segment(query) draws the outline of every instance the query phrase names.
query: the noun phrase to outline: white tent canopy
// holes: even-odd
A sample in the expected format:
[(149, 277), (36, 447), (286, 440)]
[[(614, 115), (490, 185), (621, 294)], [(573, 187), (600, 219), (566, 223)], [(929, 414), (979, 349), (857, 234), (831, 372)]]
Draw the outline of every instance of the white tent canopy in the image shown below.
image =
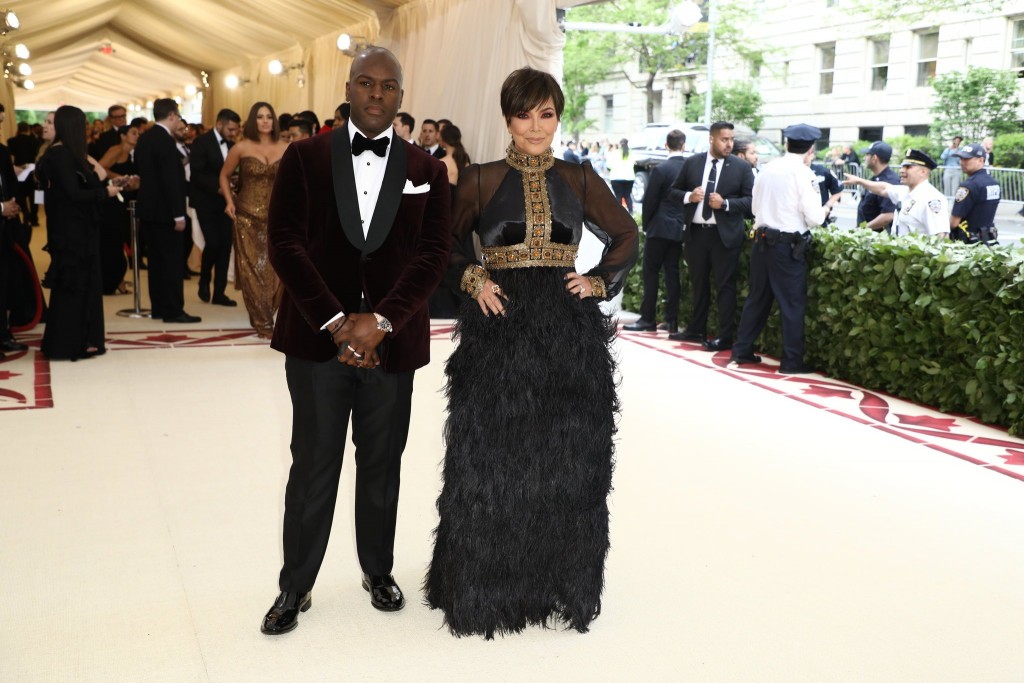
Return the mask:
[[(8, 81), (0, 97), (8, 109), (52, 109), (63, 103), (101, 112), (114, 103), (143, 105), (156, 97), (187, 97), (187, 86), (199, 87), (207, 123), (218, 108), (231, 107), (244, 117), (253, 102), (265, 99), (281, 113), (311, 109), (322, 117), (331, 115), (343, 98), (350, 59), (335, 46), (341, 32), (393, 49), (405, 67), (403, 108), (417, 118), (450, 118), (462, 128), (465, 144), (475, 159), (500, 156), (507, 135), (498, 109), (498, 90), (507, 72), (525, 65), (550, 71), (560, 78), (563, 37), (556, 23), (556, 4), (556, 0), (268, 0), (257, 3), (232, 0), (25, 0), (7, 5), (18, 14), (22, 28), (2, 38), (6, 51), (23, 42), (30, 50), (35, 90), (25, 90)], [(276, 77), (266, 67), (275, 58), (287, 65), (303, 65)], [(243, 85), (231, 91), (223, 84), (228, 73), (238, 76)], [(9, 116), (3, 133), (11, 135), (14, 116)], [(209, 87), (203, 88), (203, 71), (209, 73)]]

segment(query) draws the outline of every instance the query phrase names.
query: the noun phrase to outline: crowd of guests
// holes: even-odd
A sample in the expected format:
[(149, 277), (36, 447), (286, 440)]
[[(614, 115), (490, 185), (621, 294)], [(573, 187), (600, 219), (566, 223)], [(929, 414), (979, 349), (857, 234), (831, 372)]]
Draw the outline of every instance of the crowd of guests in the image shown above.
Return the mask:
[[(34, 295), (33, 286), (18, 287), (18, 279), (35, 279), (34, 267), (12, 276), (17, 260), (30, 259), (31, 228), (39, 225), (39, 205), (44, 205), (50, 266), (41, 282), (50, 292), (42, 350), (51, 358), (77, 360), (105, 353), (102, 296), (131, 293), (127, 276), (132, 254), (130, 205), (136, 205), (139, 268), (148, 270), (151, 315), (168, 323), (199, 323), (202, 317), (184, 311), (184, 282), (198, 276), (198, 298), (209, 305), (238, 306), (227, 293), (227, 281), (234, 279), (257, 335), (271, 338), (281, 287), (267, 256), (267, 210), (278, 165), (288, 145), (344, 126), (350, 115), (350, 103), (342, 103), (323, 121), (312, 111), (277, 114), (269, 102), (255, 102), (245, 120), (230, 108), (219, 111), (212, 126), (185, 121), (173, 99), (155, 101), (152, 121), (140, 116), (129, 120), (127, 107), (112, 104), (105, 118), (89, 122), (81, 109), (66, 106), (48, 114), (41, 125), (22, 121), (0, 156), (0, 183), (5, 201), (0, 232), (0, 265), (5, 272), (0, 288), (0, 355), (28, 349), (12, 336), (9, 313)], [(471, 163), (460, 129), (447, 119), (424, 119), (413, 142), (416, 120), (405, 111), (394, 120), (394, 133), (437, 156), (446, 166), (453, 195), (460, 172)], [(445, 290), (432, 301), (435, 317), (454, 316), (457, 298)], [(43, 319), (45, 305), (37, 295), (36, 315), (13, 315), (15, 324)]]

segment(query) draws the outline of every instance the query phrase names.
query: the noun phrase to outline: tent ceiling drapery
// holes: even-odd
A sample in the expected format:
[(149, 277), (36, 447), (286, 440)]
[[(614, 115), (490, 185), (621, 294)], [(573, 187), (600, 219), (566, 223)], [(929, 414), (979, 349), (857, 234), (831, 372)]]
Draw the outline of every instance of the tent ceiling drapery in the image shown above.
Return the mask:
[[(475, 160), (500, 156), (508, 139), (498, 108), (498, 90), (508, 72), (525, 64), (561, 75), (561, 49), (565, 39), (556, 22), (556, 6), (579, 5), (579, 0), (278, 0), (256, 3), (228, 0), (12, 0), (6, 5), (19, 14), (23, 28), (2, 40), (9, 46), (22, 41), (30, 48), (35, 90), (12, 89), (9, 80), (0, 91), (0, 99), (9, 109), (51, 109), (62, 102), (100, 112), (113, 103), (141, 103), (159, 96), (183, 95), (187, 85), (200, 86), (200, 71), (210, 73), (210, 87), (204, 92), (203, 111), (207, 121), (219, 107), (231, 106), (244, 116), (253, 102), (265, 99), (282, 111), (312, 110), (328, 117), (342, 99), (350, 60), (333, 45), (340, 32), (361, 36), (396, 52), (405, 69), (405, 109), (418, 119), (448, 117), (462, 126), (464, 143)], [(293, 77), (270, 77), (266, 65), (275, 57), (286, 63), (304, 63), (305, 88)], [(249, 82), (244, 87), (228, 91), (222, 80), (230, 72)], [(4, 136), (13, 134), (13, 115), (4, 125)], [(109, 41), (114, 53), (105, 55), (99, 48)]]
[[(199, 72), (229, 69), (258, 59), (267, 54), (310, 43), (330, 30), (339, 32), (401, 6), (410, 0), (301, 0), (262, 0), (258, 3), (234, 0), (35, 0), (12, 1), (6, 5), (17, 12), (24, 28), (7, 36), (5, 43), (24, 42), (30, 49), (36, 89), (16, 91), (17, 107), (46, 109), (67, 102), (91, 110), (103, 110), (114, 101), (145, 100), (164, 95), (181, 94), (186, 85), (200, 85)], [(99, 48), (110, 42), (114, 52), (104, 55)]]

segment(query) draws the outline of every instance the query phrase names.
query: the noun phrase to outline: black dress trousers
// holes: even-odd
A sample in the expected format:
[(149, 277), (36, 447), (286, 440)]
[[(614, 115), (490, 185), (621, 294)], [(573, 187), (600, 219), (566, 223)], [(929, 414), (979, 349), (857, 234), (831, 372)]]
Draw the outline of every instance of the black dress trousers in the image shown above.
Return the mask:
[(691, 224), (688, 229), (689, 234), (684, 250), (684, 256), (688, 266), (693, 298), (693, 307), (691, 317), (686, 326), (687, 332), (705, 334), (711, 299), (710, 278), (714, 271), (719, 323), (716, 337), (732, 341), (734, 334), (737, 307), (736, 276), (742, 244), (730, 249), (723, 245), (716, 226)]
[(681, 288), (679, 266), (682, 243), (664, 238), (650, 237), (645, 239), (642, 270), (643, 294), (640, 310), (641, 319), (645, 321), (656, 322), (659, 278), (660, 271), (664, 270), (666, 301), (664, 320), (669, 323), (677, 323), (678, 317), (680, 292)]
[(355, 519), (357, 552), (362, 570), (371, 575), (391, 574), (399, 492), (401, 459), (408, 435), (414, 372), (394, 373), (352, 367), (331, 359), (322, 363), (288, 356), (284, 365), (293, 408), (291, 451), (293, 460), (286, 489), (283, 534), (284, 561), (279, 580), (281, 591), (304, 593), (312, 589), (325, 554), (332, 525), (350, 415), (356, 463)]
[(773, 301), (778, 301), (780, 307), (783, 353), (780, 369), (802, 367), (805, 348), (804, 333), (804, 318), (807, 296), (807, 268), (805, 260), (793, 258), (792, 243), (779, 242), (771, 246), (755, 244), (752, 251), (750, 261), (749, 294), (744, 305), (736, 342), (733, 349), (733, 357), (750, 356), (753, 352), (753, 344), (762, 331), (770, 314)]
[(140, 226), (146, 237), (148, 248), (148, 273), (152, 318), (171, 318), (181, 315), (184, 311), (183, 279), (184, 275), (183, 244), (183, 232), (175, 230), (173, 221), (143, 221)]
[(197, 214), (205, 242), (202, 254), (200, 279), (199, 284), (200, 288), (209, 287), (212, 277), (213, 289), (213, 296), (218, 297), (225, 294), (232, 242), (233, 224), (229, 216), (222, 211), (205, 211)]

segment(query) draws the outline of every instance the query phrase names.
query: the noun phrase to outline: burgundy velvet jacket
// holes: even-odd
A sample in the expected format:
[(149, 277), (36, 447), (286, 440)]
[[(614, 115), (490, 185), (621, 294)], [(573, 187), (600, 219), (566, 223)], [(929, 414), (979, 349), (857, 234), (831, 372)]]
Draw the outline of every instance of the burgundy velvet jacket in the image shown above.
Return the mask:
[[(450, 192), (445, 165), (397, 136), (393, 136), (380, 193), (367, 237), (363, 237), (353, 172), (348, 127), (291, 144), (282, 158), (269, 205), (268, 242), (270, 261), (280, 277), (284, 290), (271, 347), (288, 355), (321, 363), (336, 356), (337, 350), (323, 325), (340, 312), (359, 313), (361, 297), (365, 298), (371, 310), (389, 319), (394, 331), (386, 335), (381, 348), (381, 368), (387, 372), (407, 372), (429, 363), (429, 316), (427, 301), (447, 268), (451, 243)], [(429, 193), (402, 193), (407, 186), (429, 185)]]

